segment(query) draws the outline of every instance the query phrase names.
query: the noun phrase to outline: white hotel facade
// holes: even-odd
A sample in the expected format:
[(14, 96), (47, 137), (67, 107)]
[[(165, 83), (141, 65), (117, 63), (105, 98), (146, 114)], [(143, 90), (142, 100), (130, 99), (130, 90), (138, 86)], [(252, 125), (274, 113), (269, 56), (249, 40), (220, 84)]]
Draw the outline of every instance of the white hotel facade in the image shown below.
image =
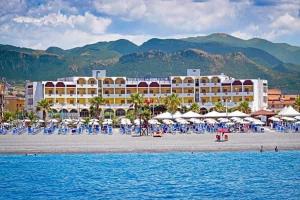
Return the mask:
[(267, 97), (268, 85), (267, 80), (255, 79), (238, 79), (227, 76), (223, 74), (217, 75), (202, 76), (199, 69), (188, 69), (186, 75), (180, 76), (172, 76), (164, 78), (140, 78), (112, 77), (106, 76), (106, 70), (93, 70), (93, 75), (89, 77), (72, 77), (60, 78), (55, 81), (30, 82), (26, 83), (26, 96), (25, 109), (28, 111), (36, 111), (37, 102), (43, 99), (47, 99), (52, 105), (52, 113), (62, 113), (67, 117), (83, 117), (88, 116), (90, 107), (89, 100), (94, 97), (99, 96), (103, 97), (106, 103), (101, 107), (105, 112), (109, 112), (118, 116), (123, 116), (131, 108), (130, 95), (134, 93), (139, 93), (143, 95), (145, 99), (152, 103), (153, 107), (158, 104), (159, 100), (173, 93), (177, 94), (181, 100), (182, 104), (188, 106), (194, 103), (198, 103), (202, 113), (208, 112), (213, 107), (216, 102), (221, 102), (226, 106), (230, 108), (236, 106), (242, 101), (248, 101), (252, 110), (255, 111), (262, 109), (267, 108)]

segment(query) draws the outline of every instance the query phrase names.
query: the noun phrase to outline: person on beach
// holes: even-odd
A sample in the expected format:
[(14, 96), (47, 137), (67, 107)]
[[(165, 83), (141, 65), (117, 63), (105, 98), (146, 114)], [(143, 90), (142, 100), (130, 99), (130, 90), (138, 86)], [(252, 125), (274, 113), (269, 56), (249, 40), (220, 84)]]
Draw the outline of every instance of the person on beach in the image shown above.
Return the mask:
[(263, 152), (263, 145), (261, 145), (260, 152)]

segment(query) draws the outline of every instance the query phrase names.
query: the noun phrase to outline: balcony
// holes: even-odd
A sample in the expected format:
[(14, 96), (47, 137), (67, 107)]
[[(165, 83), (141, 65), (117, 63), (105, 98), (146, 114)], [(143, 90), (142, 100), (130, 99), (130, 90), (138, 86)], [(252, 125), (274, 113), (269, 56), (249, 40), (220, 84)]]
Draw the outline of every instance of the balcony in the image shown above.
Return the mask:
[[(125, 88), (126, 86), (126, 84), (114, 84), (115, 88)], [(104, 87), (104, 86), (103, 85), (103, 87)]]
[[(55, 94), (44, 94), (44, 98), (54, 98), (55, 96)], [(28, 95), (30, 96), (26, 96), (28, 97), (32, 97), (32, 95)]]
[(183, 84), (181, 83), (172, 83), (171, 87), (183, 87)]
[(199, 83), (199, 86), (202, 87), (217, 87), (221, 86), (221, 83)]
[(98, 87), (97, 84), (77, 84), (77, 88), (97, 88)]
[[(116, 85), (112, 83), (113, 84), (104, 84), (103, 83), (102, 88), (116, 88)], [(125, 83), (124, 86), (125, 88)], [(122, 85), (122, 84), (121, 83), (121, 85)]]
[(195, 84), (196, 83), (182, 83), (182, 87), (190, 87), (194, 88)]

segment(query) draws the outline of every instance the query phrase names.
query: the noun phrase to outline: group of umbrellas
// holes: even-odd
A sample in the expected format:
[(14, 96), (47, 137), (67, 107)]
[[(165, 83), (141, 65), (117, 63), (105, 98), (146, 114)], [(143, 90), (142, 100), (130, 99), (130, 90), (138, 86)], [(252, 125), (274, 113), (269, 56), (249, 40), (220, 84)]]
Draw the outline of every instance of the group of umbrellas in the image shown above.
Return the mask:
[(268, 119), (274, 122), (283, 122), (281, 121), (292, 122), (298, 124), (300, 124), (300, 113), (297, 111), (291, 106), (290, 106), (282, 109), (277, 115), (277, 117), (273, 116)]

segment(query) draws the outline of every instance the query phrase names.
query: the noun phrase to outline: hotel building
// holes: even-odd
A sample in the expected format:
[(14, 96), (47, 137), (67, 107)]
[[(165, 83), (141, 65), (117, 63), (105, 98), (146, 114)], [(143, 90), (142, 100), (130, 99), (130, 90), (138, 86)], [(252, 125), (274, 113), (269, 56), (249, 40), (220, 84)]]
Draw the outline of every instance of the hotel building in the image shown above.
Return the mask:
[(106, 70), (93, 70), (93, 75), (90, 77), (74, 77), (60, 78), (55, 81), (29, 82), (26, 85), (26, 98), (25, 109), (28, 111), (35, 111), (37, 102), (42, 99), (46, 99), (52, 103), (53, 112), (62, 113), (67, 117), (83, 117), (88, 116), (90, 107), (89, 100), (94, 97), (99, 96), (103, 97), (106, 103), (102, 107), (104, 112), (109, 112), (122, 117), (131, 108), (130, 95), (134, 93), (141, 93), (147, 101), (151, 103), (155, 110), (155, 105), (158, 105), (161, 99), (173, 93), (177, 94), (181, 100), (182, 104), (188, 106), (194, 103), (199, 104), (202, 114), (211, 110), (216, 102), (222, 102), (224, 106), (231, 107), (238, 106), (241, 101), (248, 101), (253, 112), (254, 111), (267, 108), (267, 97), (268, 87), (267, 80), (255, 79), (236, 79), (223, 74), (206, 76), (200, 75), (200, 69), (187, 69), (187, 75), (181, 76), (172, 76), (164, 78), (140, 78), (112, 77), (106, 76)]

